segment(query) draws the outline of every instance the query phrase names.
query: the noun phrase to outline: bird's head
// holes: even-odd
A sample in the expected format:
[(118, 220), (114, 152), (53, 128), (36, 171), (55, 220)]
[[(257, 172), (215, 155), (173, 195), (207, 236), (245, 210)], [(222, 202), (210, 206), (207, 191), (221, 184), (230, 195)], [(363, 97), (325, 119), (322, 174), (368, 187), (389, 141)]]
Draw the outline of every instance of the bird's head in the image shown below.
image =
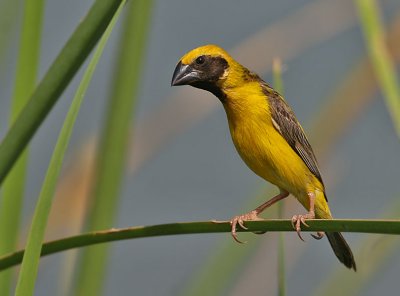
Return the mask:
[(192, 50), (183, 56), (176, 66), (171, 83), (172, 86), (181, 85), (190, 85), (194, 87), (204, 89), (210, 91), (218, 97), (222, 95), (221, 89), (228, 84), (232, 82), (232, 72), (239, 72), (237, 70), (243, 68), (238, 63), (234, 61), (230, 55), (223, 49), (215, 45), (205, 45)]

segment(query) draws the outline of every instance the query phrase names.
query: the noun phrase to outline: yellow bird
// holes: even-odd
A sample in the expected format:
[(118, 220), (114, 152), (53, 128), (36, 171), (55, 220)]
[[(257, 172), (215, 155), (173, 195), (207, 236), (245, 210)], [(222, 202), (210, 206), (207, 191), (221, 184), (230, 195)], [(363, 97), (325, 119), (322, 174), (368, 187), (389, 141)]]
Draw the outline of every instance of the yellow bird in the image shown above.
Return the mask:
[[(206, 45), (197, 48), (184, 55), (177, 65), (173, 75), (171, 85), (187, 85), (206, 90), (214, 94), (221, 102), (226, 112), (230, 131), (233, 142), (239, 154), (250, 169), (263, 179), (277, 186), (281, 190), (279, 194), (250, 212), (243, 215), (235, 216), (231, 221), (233, 238), (239, 242), (236, 232), (237, 226), (245, 228), (243, 221), (260, 220), (259, 214), (274, 203), (285, 198), (291, 194), (308, 210), (307, 214), (293, 216), (292, 223), (300, 238), (301, 224), (307, 225), (305, 220), (314, 218), (325, 219), (332, 219), (325, 192), (324, 184), (317, 163), (316, 158), (304, 132), (294, 113), (280, 94), (273, 89), (256, 74), (252, 72), (237, 62), (223, 49), (215, 45)], [(337, 258), (347, 267), (356, 270), (356, 264), (351, 250), (340, 232), (325, 233)], [(318, 233), (315, 238), (319, 239), (323, 237), (323, 233)]]

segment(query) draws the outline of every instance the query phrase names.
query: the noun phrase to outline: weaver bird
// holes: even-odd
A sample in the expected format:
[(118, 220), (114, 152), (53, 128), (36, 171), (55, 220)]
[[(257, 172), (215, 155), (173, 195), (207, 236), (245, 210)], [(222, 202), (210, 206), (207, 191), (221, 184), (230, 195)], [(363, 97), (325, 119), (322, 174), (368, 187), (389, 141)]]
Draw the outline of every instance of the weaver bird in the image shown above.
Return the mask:
[[(205, 45), (190, 51), (181, 58), (174, 71), (171, 85), (188, 85), (209, 91), (219, 99), (225, 109), (233, 142), (239, 154), (250, 169), (262, 178), (278, 187), (281, 193), (248, 213), (234, 217), (231, 221), (232, 228), (231, 232), (234, 239), (239, 242), (236, 232), (237, 226), (246, 229), (244, 221), (260, 220), (259, 214), (268, 207), (291, 194), (308, 210), (307, 214), (293, 216), (292, 223), (300, 238), (301, 224), (307, 225), (305, 220), (314, 218), (325, 219), (332, 219), (325, 192), (324, 184), (311, 146), (305, 134), (294, 113), (281, 95), (272, 88), (256, 74), (252, 72), (237, 62), (223, 49), (215, 45)], [(356, 270), (356, 266), (352, 252), (341, 233), (329, 231), (326, 235), (333, 250), (338, 259), (347, 267)], [(323, 237), (322, 232), (313, 237), (319, 239)]]

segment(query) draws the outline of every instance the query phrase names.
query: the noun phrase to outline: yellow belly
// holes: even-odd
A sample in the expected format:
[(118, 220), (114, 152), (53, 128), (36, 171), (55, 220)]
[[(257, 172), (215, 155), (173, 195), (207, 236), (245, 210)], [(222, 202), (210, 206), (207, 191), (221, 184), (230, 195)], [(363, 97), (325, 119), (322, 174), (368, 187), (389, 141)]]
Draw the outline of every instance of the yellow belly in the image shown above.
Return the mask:
[(302, 160), (275, 128), (272, 124), (272, 120), (267, 113), (262, 116), (251, 114), (243, 116), (242, 112), (239, 116), (226, 108), (231, 135), (235, 146), (241, 157), (250, 169), (262, 178), (295, 196), (306, 209), (309, 209), (309, 203), (308, 192), (314, 192), (316, 196), (315, 210), (317, 218), (330, 218), (330, 212), (324, 196), (324, 191), (323, 186), (319, 181), (309, 170)]
[(310, 183), (311, 174), (303, 162), (277, 131), (273, 127), (253, 125), (250, 129), (249, 126), (242, 126), (230, 131), (235, 146), (242, 159), (255, 173), (269, 182), (295, 195), (300, 191), (307, 191), (307, 183)]

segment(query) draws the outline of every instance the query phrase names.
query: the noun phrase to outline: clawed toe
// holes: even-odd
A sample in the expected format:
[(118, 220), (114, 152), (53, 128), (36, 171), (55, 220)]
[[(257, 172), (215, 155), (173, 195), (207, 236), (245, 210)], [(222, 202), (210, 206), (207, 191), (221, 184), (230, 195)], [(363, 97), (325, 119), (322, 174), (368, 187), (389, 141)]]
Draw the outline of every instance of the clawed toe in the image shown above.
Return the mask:
[(325, 234), (323, 233), (325, 232), (317, 232), (317, 233), (316, 235), (312, 234), (311, 235), (314, 239), (319, 240), (323, 238)]
[(222, 221), (214, 219), (210, 221), (211, 223), (218, 224), (222, 224), (226, 223), (226, 221)]
[[(310, 226), (306, 223), (306, 219), (314, 219), (315, 215), (312, 213), (307, 213), (309, 214), (301, 215), (294, 215), (291, 220), (293, 228), (295, 229), (298, 236), (303, 242), (304, 240), (301, 235), (301, 226), (302, 224), (307, 227), (309, 227)], [(312, 235), (314, 236), (313, 237), (317, 239), (321, 239), (323, 236), (323, 234), (317, 233), (317, 236)]]
[(244, 223), (243, 219), (239, 219), (238, 222), (238, 223), (242, 229), (248, 230), (246, 229), (248, 229), (244, 224)]
[(304, 220), (301, 215), (294, 215), (291, 220), (293, 228), (295, 229), (298, 236), (303, 242), (304, 240), (301, 235), (301, 222), (302, 224)]
[(244, 229), (248, 229), (244, 226), (243, 221), (243, 217), (241, 216), (235, 216), (230, 222), (232, 228), (231, 229), (231, 234), (234, 240), (239, 243), (247, 243), (247, 241), (241, 242), (238, 238), (236, 230), (237, 225)]
[(241, 215), (233, 217), (230, 222), (231, 226), (231, 234), (234, 240), (239, 243), (248, 243), (245, 241), (243, 242), (239, 240), (237, 235), (236, 228), (237, 230), (237, 225), (239, 225), (239, 227), (246, 230), (248, 229), (244, 224), (245, 221), (250, 221), (261, 220), (255, 211), (253, 211), (246, 214)]
[(268, 231), (257, 231), (253, 232), (254, 234), (261, 235), (266, 233)]

